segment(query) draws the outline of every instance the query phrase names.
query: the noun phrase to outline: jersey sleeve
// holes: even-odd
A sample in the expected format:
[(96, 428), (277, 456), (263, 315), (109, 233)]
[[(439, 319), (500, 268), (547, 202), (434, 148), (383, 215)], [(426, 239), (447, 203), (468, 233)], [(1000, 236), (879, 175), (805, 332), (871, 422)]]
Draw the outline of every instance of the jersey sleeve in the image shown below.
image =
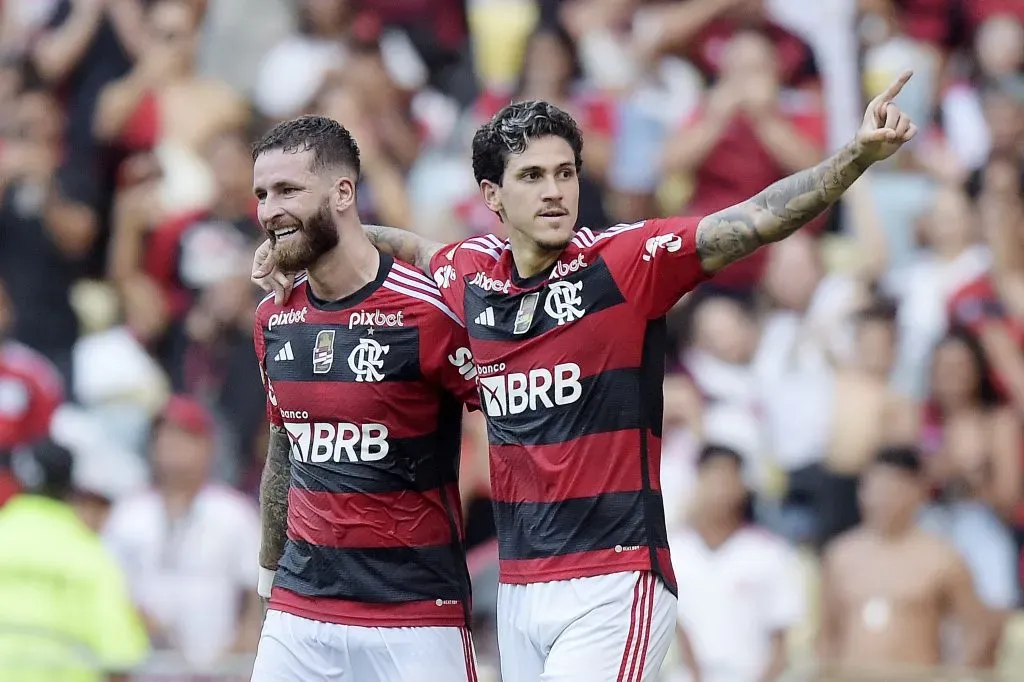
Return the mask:
[(493, 234), (470, 238), (445, 246), (432, 257), (429, 266), (431, 274), (445, 301), (465, 324), (464, 300), (465, 290), (465, 276), (478, 271), (489, 271), (498, 261), (505, 243)]
[(476, 368), (472, 354), (469, 348), (469, 340), (464, 326), (457, 322), (454, 315), (447, 310), (442, 314), (431, 314), (429, 321), (422, 325), (421, 338), (426, 339), (421, 351), (424, 366), (430, 368), (431, 379), (442, 389), (453, 395), (471, 410), (479, 410), (479, 396), (476, 385)]
[(615, 226), (597, 235), (594, 244), (607, 264), (617, 284), (628, 301), (641, 310), (648, 319), (656, 319), (666, 314), (685, 293), (689, 292), (708, 277), (701, 265), (696, 247), (696, 232), (700, 218), (687, 217), (683, 218), (651, 219), (636, 224)]
[(266, 355), (266, 346), (261, 317), (257, 311), (254, 326), (253, 337), (255, 350), (266, 395), (267, 416), (271, 425), (283, 428), (283, 418), (279, 409), (272, 385), (267, 374)]

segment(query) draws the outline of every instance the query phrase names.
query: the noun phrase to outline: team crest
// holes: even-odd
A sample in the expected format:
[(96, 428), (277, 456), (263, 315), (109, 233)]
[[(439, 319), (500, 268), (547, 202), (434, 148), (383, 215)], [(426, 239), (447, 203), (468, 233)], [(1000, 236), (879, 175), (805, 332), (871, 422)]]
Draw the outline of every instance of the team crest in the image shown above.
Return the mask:
[(384, 378), (383, 370), (384, 356), (390, 351), (390, 346), (381, 344), (370, 338), (361, 338), (359, 343), (351, 352), (348, 357), (348, 364), (355, 376), (357, 382), (381, 382)]
[(582, 304), (582, 297), (583, 281), (571, 282), (562, 280), (550, 283), (544, 306), (545, 311), (551, 318), (556, 320), (558, 327), (583, 317), (586, 311)]
[(325, 374), (329, 372), (333, 366), (334, 354), (335, 330), (331, 329), (326, 329), (318, 332), (313, 351), (313, 372), (316, 374)]

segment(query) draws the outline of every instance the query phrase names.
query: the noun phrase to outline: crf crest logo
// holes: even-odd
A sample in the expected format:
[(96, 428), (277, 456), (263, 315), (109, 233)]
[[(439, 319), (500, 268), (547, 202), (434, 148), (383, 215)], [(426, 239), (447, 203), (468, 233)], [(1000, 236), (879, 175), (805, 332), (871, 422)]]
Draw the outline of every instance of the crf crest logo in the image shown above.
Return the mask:
[(381, 371), (384, 361), (384, 357), (390, 349), (390, 345), (382, 345), (370, 338), (362, 338), (348, 357), (348, 363), (350, 368), (356, 376), (356, 382), (379, 382), (384, 379), (384, 375)]
[(558, 281), (550, 284), (544, 305), (545, 312), (552, 318), (557, 320), (557, 324), (560, 326), (581, 318), (585, 314), (585, 310), (582, 306), (582, 294), (583, 282)]

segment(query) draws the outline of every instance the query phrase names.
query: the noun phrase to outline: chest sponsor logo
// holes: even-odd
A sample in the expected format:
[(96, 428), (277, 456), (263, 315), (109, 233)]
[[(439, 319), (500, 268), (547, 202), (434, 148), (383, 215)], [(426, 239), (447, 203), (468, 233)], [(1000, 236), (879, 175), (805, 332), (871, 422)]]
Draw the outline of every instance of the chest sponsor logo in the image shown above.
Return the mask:
[(680, 250), (682, 246), (682, 239), (679, 235), (673, 234), (665, 234), (649, 238), (645, 244), (645, 251), (642, 257), (643, 261), (651, 261), (659, 250), (662, 249), (670, 253), (674, 253)]
[(359, 339), (359, 344), (351, 351), (348, 357), (348, 365), (356, 377), (356, 382), (381, 382), (384, 378), (383, 369), (384, 359), (390, 349), (390, 345), (382, 345), (373, 339), (369, 338)]
[(492, 278), (481, 272), (476, 272), (470, 284), (476, 286), (482, 290), (500, 293), (508, 293), (512, 283), (508, 280), (500, 281)]
[(555, 279), (562, 278), (585, 268), (588, 266), (584, 254), (580, 253), (573, 259), (567, 262), (559, 261), (554, 267), (549, 279)]
[(390, 312), (385, 313), (379, 310), (372, 311), (357, 311), (350, 314), (348, 324), (350, 330), (357, 326), (380, 327), (404, 327), (404, 311)]
[(290, 325), (290, 324), (305, 323), (308, 310), (307, 306), (302, 308), (303, 309), (284, 311), (272, 314), (268, 321), (268, 330), (272, 330), (275, 326)]
[(544, 311), (561, 326), (581, 318), (585, 313), (582, 303), (583, 282), (577, 282), (557, 281), (549, 285), (544, 304)]
[(492, 417), (500, 417), (575, 403), (582, 395), (579, 366), (574, 363), (557, 364), (553, 369), (540, 368), (524, 373), (514, 372), (479, 378), (481, 397), (486, 415)]
[(291, 442), (291, 454), (297, 462), (316, 464), (330, 462), (373, 462), (382, 460), (388, 455), (389, 449), (388, 437), (389, 431), (385, 425), (377, 423), (360, 424), (341, 422), (284, 423)]

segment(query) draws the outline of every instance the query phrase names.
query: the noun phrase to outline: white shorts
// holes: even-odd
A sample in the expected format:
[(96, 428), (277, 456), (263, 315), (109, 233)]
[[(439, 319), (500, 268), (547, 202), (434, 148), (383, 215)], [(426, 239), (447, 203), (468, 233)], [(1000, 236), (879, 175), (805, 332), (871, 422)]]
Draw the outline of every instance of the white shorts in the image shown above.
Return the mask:
[(676, 618), (676, 598), (655, 575), (649, 572), (628, 572), (585, 578), (523, 585), (499, 584), (497, 605), (498, 635), (502, 682), (655, 682), (674, 635)]
[(260, 639), (251, 682), (453, 682), (477, 682), (476, 664), (471, 637), (467, 629), (454, 627), (360, 627), (314, 621), (271, 609), (267, 614)]

